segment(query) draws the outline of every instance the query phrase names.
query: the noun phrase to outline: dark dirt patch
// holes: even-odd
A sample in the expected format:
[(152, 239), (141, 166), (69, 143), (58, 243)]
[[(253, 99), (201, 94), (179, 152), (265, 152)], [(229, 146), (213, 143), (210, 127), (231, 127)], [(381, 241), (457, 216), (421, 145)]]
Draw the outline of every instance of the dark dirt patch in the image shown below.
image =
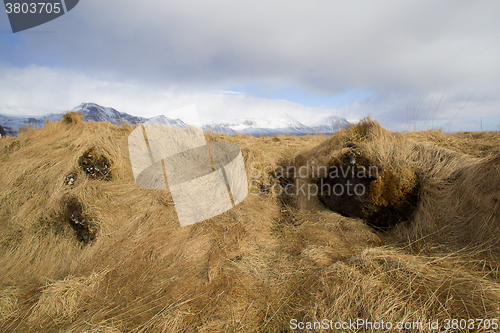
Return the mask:
[(326, 177), (318, 179), (316, 185), (320, 188), (318, 198), (328, 208), (346, 217), (356, 217), (365, 220), (367, 224), (379, 230), (385, 231), (404, 221), (408, 221), (416, 208), (418, 202), (419, 184), (416, 174), (411, 169), (394, 169), (390, 167), (380, 168), (364, 157), (361, 151), (353, 144), (348, 144), (350, 150), (339, 159), (335, 165), (330, 166)]
[(364, 172), (364, 168), (353, 165), (343, 165), (341, 166), (331, 166), (327, 177), (319, 179), (317, 183), (319, 190), (319, 200), (330, 209), (335, 211), (344, 216), (361, 218), (366, 220), (373, 212), (369, 207), (371, 200), (369, 188), (371, 182), (376, 179), (368, 177), (358, 177)]
[(77, 239), (81, 242), (86, 243), (93, 241), (96, 237), (97, 232), (96, 227), (92, 224), (87, 216), (86, 217), (83, 211), (83, 208), (77, 198), (71, 197), (66, 201), (65, 206), (64, 215), (63, 217), (65, 222), (67, 222), (72, 227), (76, 234)]
[(105, 180), (109, 181), (111, 178), (110, 168), (111, 164), (106, 157), (101, 154), (97, 153), (93, 148), (89, 148), (91, 149), (86, 150), (83, 154), (79, 159), (78, 164), (78, 168), (83, 170), (91, 179)]

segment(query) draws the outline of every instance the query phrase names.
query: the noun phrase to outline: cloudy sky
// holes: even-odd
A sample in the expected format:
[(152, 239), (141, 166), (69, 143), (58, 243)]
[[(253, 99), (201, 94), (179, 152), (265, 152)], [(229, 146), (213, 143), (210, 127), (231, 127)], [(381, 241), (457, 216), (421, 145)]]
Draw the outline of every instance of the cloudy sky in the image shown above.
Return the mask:
[(255, 118), (280, 117), (286, 113), (307, 124), (330, 115), (341, 116), (353, 121), (369, 115), (393, 130), (440, 128), (447, 130), (481, 130), (500, 130), (500, 1), (414, 1), (360, 1), (312, 0), (304, 1), (218, 0), (182, 1), (82, 0), (72, 11), (48, 23), (16, 34), (12, 33), (6, 12), (0, 12), (0, 107), (21, 106), (61, 111), (71, 109), (83, 102), (93, 102), (135, 115), (152, 116), (195, 103), (202, 119), (217, 121), (246, 117)]

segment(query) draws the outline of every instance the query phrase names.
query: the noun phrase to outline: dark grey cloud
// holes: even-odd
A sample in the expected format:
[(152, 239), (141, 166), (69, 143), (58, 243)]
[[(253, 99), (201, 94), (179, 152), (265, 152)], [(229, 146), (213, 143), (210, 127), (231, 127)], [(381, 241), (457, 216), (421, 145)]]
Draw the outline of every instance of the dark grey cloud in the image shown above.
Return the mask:
[(57, 61), (69, 68), (93, 71), (122, 79), (137, 79), (165, 81), (189, 85), (219, 85), (228, 82), (243, 84), (249, 80), (269, 81), (270, 86), (293, 80), (311, 91), (330, 93), (355, 85), (400, 85), (412, 87), (438, 80), (445, 83), (453, 73), (483, 75), (500, 68), (495, 58), (499, 53), (498, 41), (500, 26), (497, 16), (500, 6), (497, 2), (444, 1), (383, 1), (371, 2), (321, 1), (302, 2), (290, 1), (187, 1), (177, 2), (108, 0), (82, 2), (76, 10), (57, 20), (49, 27), (58, 33), (45, 36), (25, 35), (26, 49), (34, 61), (50, 63)]

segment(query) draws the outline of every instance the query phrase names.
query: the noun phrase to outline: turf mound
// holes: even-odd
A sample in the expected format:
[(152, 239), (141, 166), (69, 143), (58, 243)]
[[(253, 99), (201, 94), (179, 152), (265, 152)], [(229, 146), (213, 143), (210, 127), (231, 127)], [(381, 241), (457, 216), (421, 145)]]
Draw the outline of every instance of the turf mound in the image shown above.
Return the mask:
[[(325, 183), (325, 179), (335, 184), (344, 185), (347, 180), (354, 180), (353, 184), (361, 184), (366, 191), (356, 197), (355, 187), (350, 198), (345, 194), (325, 196), (320, 189), (318, 196), (298, 191), (295, 200), (298, 207), (315, 210), (320, 209), (319, 202), (325, 203), (327, 207), (350, 216), (363, 218), (369, 224), (382, 229), (397, 226), (394, 234), (417, 243), (425, 238), (425, 242), (448, 243), (458, 247), (467, 246), (500, 253), (500, 207), (498, 203), (500, 176), (499, 167), (500, 155), (496, 154), (480, 158), (425, 143), (416, 142), (402, 134), (389, 132), (371, 120), (366, 120), (357, 125), (340, 132), (315, 148), (296, 154), (287, 165), (293, 170), (304, 169), (293, 176), (296, 187), (314, 188), (311, 184)], [(331, 169), (347, 169), (353, 172), (344, 177), (339, 171), (332, 176)]]
[[(318, 136), (292, 137), (283, 136), (265, 137), (206, 135), (207, 141), (233, 142), (239, 145), (244, 157), (250, 192), (243, 202), (221, 215), (187, 227), (180, 228), (171, 194), (168, 190), (145, 190), (136, 186), (129, 161), (127, 139), (133, 127), (78, 121), (78, 115), (68, 114), (63, 122), (47, 123), (43, 129), (24, 129), (18, 137), (8, 137), (0, 141), (0, 306), (0, 332), (291, 332), (294, 321), (315, 323), (325, 319), (340, 323), (361, 318), (367, 321), (441, 323), (447, 318), (499, 318), (500, 290), (498, 234), (499, 191), (498, 154), (493, 146), (473, 156), (460, 151), (468, 145), (475, 148), (476, 140), (434, 132), (405, 135), (388, 132), (370, 120), (328, 138)], [(373, 164), (379, 167), (378, 175), (369, 181), (370, 195), (362, 197), (372, 210), (393, 209), (412, 199), (412, 191), (417, 187), (418, 199), (413, 212), (405, 216), (406, 221), (385, 232), (376, 231), (358, 217), (347, 217), (325, 208), (317, 194), (308, 198), (293, 191), (299, 181), (313, 185), (323, 176), (291, 177), (286, 166), (307, 166), (307, 161), (326, 167), (346, 165), (355, 167), (357, 171)], [(93, 176), (78, 164), (96, 156), (107, 161), (107, 178)], [(442, 148), (439, 142), (449, 142), (448, 148)], [(494, 133), (487, 140), (500, 140)], [(356, 331), (370, 331), (362, 326)], [(427, 331), (417, 326), (413, 331)]]

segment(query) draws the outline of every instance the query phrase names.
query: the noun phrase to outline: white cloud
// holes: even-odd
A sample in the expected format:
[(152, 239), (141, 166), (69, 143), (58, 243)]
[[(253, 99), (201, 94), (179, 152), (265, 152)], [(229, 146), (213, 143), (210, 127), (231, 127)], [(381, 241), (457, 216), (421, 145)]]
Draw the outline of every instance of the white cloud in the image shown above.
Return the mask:
[(264, 118), (271, 116), (281, 116), (288, 114), (307, 123), (318, 119), (322, 116), (334, 115), (336, 111), (317, 108), (309, 108), (299, 104), (281, 100), (273, 100), (248, 96), (239, 92), (225, 91), (220, 91), (197, 93), (182, 91), (144, 84), (141, 85), (94, 79), (81, 73), (32, 65), (25, 68), (13, 68), (5, 66), (0, 67), (3, 74), (0, 78), (0, 107), (13, 106), (40, 107), (58, 112), (69, 110), (83, 102), (94, 102), (101, 105), (112, 107), (120, 111), (135, 115), (149, 117), (165, 113), (192, 104), (196, 104), (201, 119), (210, 121), (229, 120), (245, 117)]

